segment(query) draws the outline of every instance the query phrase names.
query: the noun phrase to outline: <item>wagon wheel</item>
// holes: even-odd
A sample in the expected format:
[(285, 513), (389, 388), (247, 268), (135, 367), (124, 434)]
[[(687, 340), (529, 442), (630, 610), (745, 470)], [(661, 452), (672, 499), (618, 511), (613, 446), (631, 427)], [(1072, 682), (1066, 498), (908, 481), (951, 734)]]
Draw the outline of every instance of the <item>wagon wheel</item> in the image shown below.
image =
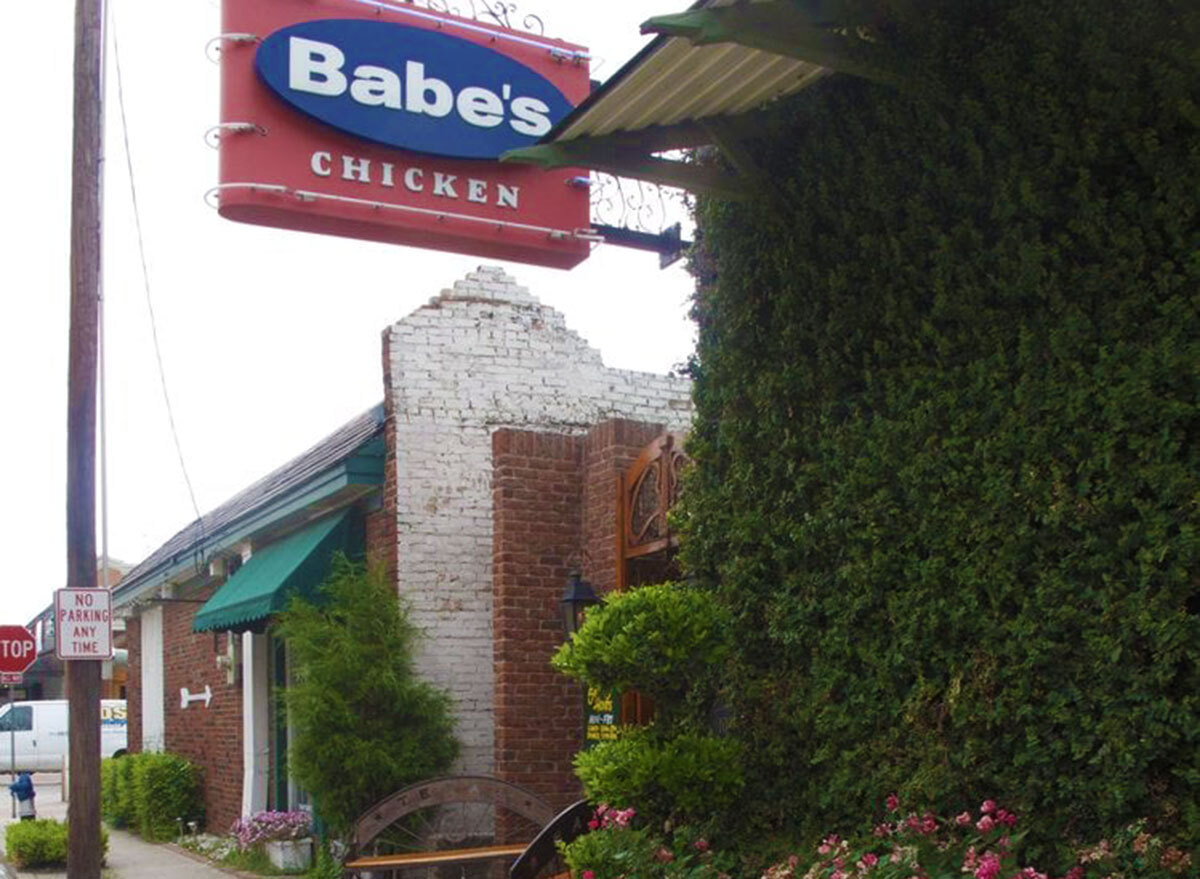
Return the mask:
[[(371, 875), (387, 875), (400, 879), (504, 879), (513, 860), (554, 816), (553, 810), (537, 796), (513, 784), (483, 776), (460, 776), (435, 779), (407, 787), (375, 804), (355, 823), (350, 860), (388, 856), (412, 856), (417, 863), (403, 866), (371, 867)], [(427, 863), (437, 852), (445, 855), (442, 863)]]

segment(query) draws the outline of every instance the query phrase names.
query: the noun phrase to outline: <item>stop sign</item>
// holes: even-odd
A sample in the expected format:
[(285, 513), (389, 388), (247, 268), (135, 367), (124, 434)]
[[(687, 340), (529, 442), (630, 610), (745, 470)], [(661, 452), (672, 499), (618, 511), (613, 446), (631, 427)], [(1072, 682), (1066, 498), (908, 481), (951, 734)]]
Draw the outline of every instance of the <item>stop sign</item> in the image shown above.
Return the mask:
[(31, 633), (21, 625), (2, 625), (0, 629), (0, 672), (15, 673), (22, 673), (31, 666), (37, 657), (36, 641)]

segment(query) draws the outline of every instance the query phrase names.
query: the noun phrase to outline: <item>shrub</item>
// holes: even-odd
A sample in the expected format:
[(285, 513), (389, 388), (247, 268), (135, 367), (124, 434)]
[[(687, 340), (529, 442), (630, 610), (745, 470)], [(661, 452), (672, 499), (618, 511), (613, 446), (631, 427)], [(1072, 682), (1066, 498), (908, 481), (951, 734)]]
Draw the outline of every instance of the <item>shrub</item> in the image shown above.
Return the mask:
[(180, 756), (164, 753), (145, 753), (138, 755), (132, 771), (136, 802), (137, 828), (139, 835), (148, 840), (159, 841), (172, 839), (178, 834), (180, 825), (196, 819), (200, 812), (198, 773), (194, 766)]
[(138, 754), (128, 754), (121, 757), (105, 759), (101, 761), (101, 814), (104, 821), (114, 828), (137, 827), (137, 797), (133, 779), (133, 770), (139, 758)]
[(415, 676), (413, 668), (413, 646), (417, 633), (382, 568), (365, 568), (338, 556), (328, 581), (320, 588), (320, 604), (296, 598), (280, 617), (279, 632), (288, 642), (296, 679), (284, 694), (297, 732), (289, 751), (289, 772), (312, 794), (317, 812), (335, 834), (345, 832), (361, 812), (378, 800), (411, 783), (447, 770), (458, 753), (448, 695)]
[(329, 840), (321, 840), (315, 846), (315, 851), (312, 865), (307, 874), (307, 879), (342, 879), (343, 873), (340, 861), (332, 854)]
[(591, 874), (591, 879), (615, 879), (619, 877), (632, 875), (643, 877), (646, 866), (654, 863), (654, 854), (659, 847), (647, 828), (615, 828), (617, 829), (590, 832), (561, 847), (561, 853), (573, 877), (581, 877)]
[(622, 879), (629, 876), (638, 879), (728, 879), (735, 862), (731, 856), (714, 852), (705, 835), (690, 826), (676, 827), (663, 834), (645, 826), (634, 826), (635, 810), (615, 810), (601, 803), (589, 824), (591, 831), (565, 844), (559, 843), (559, 849), (573, 876), (579, 879)]
[(717, 692), (710, 684), (731, 649), (728, 632), (733, 623), (724, 609), (713, 602), (710, 594), (682, 584), (664, 583), (607, 595), (601, 605), (590, 610), (581, 629), (557, 651), (551, 663), (559, 670), (598, 690), (639, 691), (654, 698), (656, 715), (653, 727), (626, 728), (618, 739), (604, 742), (578, 754), (574, 765), (590, 800), (622, 806), (636, 805), (651, 823), (671, 818), (706, 819), (731, 803), (742, 785), (740, 743), (697, 731), (707, 720)]
[(175, 838), (181, 823), (201, 820), (203, 816), (199, 770), (182, 757), (170, 754), (141, 752), (102, 762), (101, 777), (101, 801), (102, 817), (114, 827), (129, 827), (147, 840), (163, 841)]
[(112, 780), (115, 790), (110, 799), (115, 809), (113, 827), (135, 827), (137, 820), (137, 799), (133, 779), (133, 772), (137, 756), (128, 754), (112, 761)]
[(114, 758), (106, 758), (101, 761), (100, 771), (101, 795), (100, 807), (102, 819), (112, 826), (118, 827), (119, 803), (118, 792), (117, 769)]
[(617, 739), (600, 743), (576, 756), (575, 767), (588, 799), (593, 802), (605, 802), (617, 807), (636, 807), (652, 823), (668, 818), (705, 818), (728, 807), (742, 788), (741, 745), (737, 740), (700, 733), (684, 732), (667, 738), (654, 726), (630, 729)]
[(657, 704), (670, 708), (696, 681), (724, 660), (730, 649), (728, 634), (731, 622), (726, 611), (711, 600), (711, 596), (680, 584), (664, 583), (606, 595), (602, 604), (589, 610), (583, 627), (570, 641), (559, 648), (552, 661), (555, 668), (600, 690), (639, 690), (654, 698)]
[[(68, 824), (52, 819), (38, 819), (31, 821), (20, 821), (9, 824), (5, 829), (5, 854), (19, 869), (58, 867), (66, 865), (68, 846)], [(102, 860), (108, 849), (108, 830), (101, 825), (100, 831), (102, 855)]]

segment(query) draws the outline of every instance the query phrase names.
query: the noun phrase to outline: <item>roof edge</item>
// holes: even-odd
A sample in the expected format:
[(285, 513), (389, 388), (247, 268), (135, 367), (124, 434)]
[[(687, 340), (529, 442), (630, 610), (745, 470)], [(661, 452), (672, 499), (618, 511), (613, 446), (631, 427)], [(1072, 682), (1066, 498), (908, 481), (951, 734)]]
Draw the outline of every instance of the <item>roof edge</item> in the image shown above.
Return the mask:
[[(200, 518), (189, 523), (153, 551), (112, 591), (114, 607), (127, 605), (137, 600), (146, 592), (165, 585), (184, 570), (193, 566), (196, 552), (227, 550), (291, 512), (289, 502), (317, 493), (310, 500), (314, 502), (350, 486), (338, 484), (338, 471), (382, 434), (385, 420), (384, 406), (381, 402), (344, 424), (308, 449), (258, 480)], [(210, 531), (204, 529), (204, 521), (231, 506), (257, 486), (269, 483), (271, 479), (293, 468), (358, 422), (372, 419), (371, 429), (360, 440), (316, 471), (296, 483), (268, 493)], [(177, 541), (181, 542), (170, 553), (143, 570), (137, 570)], [(369, 490), (353, 496), (351, 502), (366, 494)]]

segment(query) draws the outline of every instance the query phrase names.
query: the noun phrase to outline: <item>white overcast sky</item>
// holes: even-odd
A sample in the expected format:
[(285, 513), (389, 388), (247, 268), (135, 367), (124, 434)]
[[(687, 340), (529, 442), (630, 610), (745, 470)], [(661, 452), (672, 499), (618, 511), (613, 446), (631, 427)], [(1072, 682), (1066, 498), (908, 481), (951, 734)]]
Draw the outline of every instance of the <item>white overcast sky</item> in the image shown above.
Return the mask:
[[(205, 57), (205, 43), (219, 32), (218, 0), (110, 0), (104, 250), (104, 278), (107, 334), (109, 555), (135, 564), (194, 517), (173, 444), (159, 381), (139, 261), (118, 105), (112, 33), (117, 39), (158, 336), (180, 441), (201, 511), (207, 511), (382, 399), (380, 332), (486, 260), (409, 248), (266, 229), (221, 220), (202, 198), (216, 180), (217, 155), (202, 138), (218, 114), (218, 67)], [(0, 598), (0, 623), (23, 623), (53, 601), (53, 591), (65, 585), (66, 423), (70, 174), (74, 3), (68, 0), (15, 4), (6, 18), (6, 86), (0, 99), (5, 122), (0, 144), (4, 227), (0, 276), (4, 327), (0, 355), (0, 403), (5, 494), (0, 509), (0, 541), (8, 574)], [(570, 273), (506, 263), (505, 268), (601, 352), (609, 366), (663, 372), (687, 359), (695, 333), (686, 315), (692, 282), (680, 266), (661, 272), (653, 255), (605, 245)], [(637, 25), (652, 14), (678, 11), (686, 2), (522, 0), (519, 9), (542, 17), (547, 33), (591, 48), (594, 78), (606, 79), (644, 44)]]

